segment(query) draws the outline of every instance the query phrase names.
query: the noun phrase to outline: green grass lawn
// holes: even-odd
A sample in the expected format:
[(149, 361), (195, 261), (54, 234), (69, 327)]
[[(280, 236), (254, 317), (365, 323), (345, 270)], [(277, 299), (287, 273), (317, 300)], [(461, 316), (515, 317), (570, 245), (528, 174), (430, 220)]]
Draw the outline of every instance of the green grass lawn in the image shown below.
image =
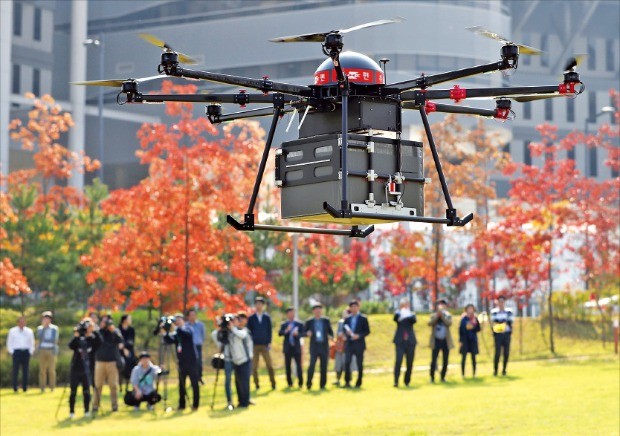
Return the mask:
[[(58, 422), (53, 418), (62, 390), (42, 394), (36, 389), (17, 394), (5, 389), (0, 392), (0, 434), (5, 435), (40, 434), (49, 430), (75, 434), (273, 434), (459, 434), (593, 434), (602, 435), (619, 434), (620, 384), (618, 359), (613, 357), (596, 357), (553, 360), (535, 360), (510, 363), (508, 377), (492, 377), (489, 364), (480, 365), (478, 379), (461, 379), (458, 368), (450, 367), (447, 384), (431, 385), (428, 381), (427, 360), (418, 359), (412, 387), (393, 389), (391, 373), (386, 369), (375, 369), (365, 377), (362, 390), (346, 390), (331, 386), (324, 392), (281, 388), (285, 383), (280, 371), (278, 378), (279, 390), (252, 392), (257, 405), (247, 410), (224, 411), (223, 387), (220, 383), (215, 412), (209, 410), (214, 374), (208, 373), (207, 383), (202, 389), (202, 405), (198, 412), (164, 413), (159, 404), (156, 413), (143, 411), (133, 412), (124, 405), (117, 414), (111, 414), (106, 388), (102, 405), (104, 412), (95, 419), (82, 418), (78, 400), (78, 419), (69, 420), (65, 395)], [(177, 395), (173, 386), (171, 400), (175, 406)]]

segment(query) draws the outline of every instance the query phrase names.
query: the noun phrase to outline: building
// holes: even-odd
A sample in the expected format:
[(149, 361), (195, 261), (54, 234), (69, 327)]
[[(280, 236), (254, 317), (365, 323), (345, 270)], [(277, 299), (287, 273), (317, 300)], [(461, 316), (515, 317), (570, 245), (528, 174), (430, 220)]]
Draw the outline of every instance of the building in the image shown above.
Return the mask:
[[(282, 35), (341, 28), (381, 18), (400, 16), (406, 19), (404, 23), (364, 30), (345, 35), (345, 48), (364, 53), (375, 59), (390, 58), (387, 68), (388, 82), (498, 60), (500, 44), (467, 32), (464, 27), (480, 25), (546, 52), (540, 57), (521, 56), (519, 70), (510, 78), (496, 73), (459, 81), (464, 86), (552, 84), (559, 83), (564, 63), (573, 53), (588, 53), (587, 61), (579, 69), (588, 89), (577, 100), (553, 99), (513, 105), (518, 119), (500, 126), (510, 140), (507, 146), (516, 162), (532, 162), (527, 143), (539, 139), (534, 126), (544, 121), (557, 124), (561, 134), (576, 129), (595, 130), (600, 123), (610, 121), (600, 109), (610, 105), (609, 89), (618, 88), (620, 51), (619, 28), (620, 4), (615, 1), (458, 1), (300, 0), (296, 1), (252, 0), (195, 2), (185, 1), (54, 1), (4, 0), (0, 3), (2, 10), (0, 95), (0, 119), (3, 171), (11, 170), (29, 165), (29, 154), (9, 142), (6, 128), (9, 119), (24, 116), (27, 111), (22, 93), (29, 91), (39, 94), (50, 93), (69, 111), (76, 103), (85, 118), (83, 143), (88, 156), (103, 159), (103, 179), (112, 189), (134, 185), (147, 173), (134, 156), (138, 144), (134, 134), (142, 123), (164, 120), (163, 109), (157, 106), (116, 106), (116, 90), (104, 89), (102, 117), (99, 116), (99, 88), (86, 88), (86, 104), (82, 112), (68, 83), (74, 76), (81, 49), (88, 62), (84, 79), (141, 77), (155, 75), (160, 52), (135, 36), (139, 32), (153, 33), (199, 60), (198, 69), (257, 77), (267, 75), (276, 80), (305, 84), (312, 84), (314, 71), (324, 58), (319, 44), (271, 44), (267, 39)], [(603, 164), (605, 157), (579, 146), (573, 153), (578, 166), (586, 174), (603, 180), (613, 175)], [(498, 193), (505, 196), (510, 182), (500, 177), (496, 182)], [(406, 115), (405, 122), (415, 127), (420, 121), (412, 112)], [(87, 12), (87, 22), (80, 22), (75, 7)], [(222, 85), (203, 84), (207, 89), (228, 90)], [(275, 142), (293, 137), (279, 131)], [(75, 31), (80, 25), (87, 25), (87, 36)], [(156, 80), (140, 89), (157, 89)], [(204, 108), (196, 106), (197, 113), (202, 113)], [(440, 115), (432, 115), (431, 121), (439, 119)], [(480, 102), (488, 107), (493, 102)]]

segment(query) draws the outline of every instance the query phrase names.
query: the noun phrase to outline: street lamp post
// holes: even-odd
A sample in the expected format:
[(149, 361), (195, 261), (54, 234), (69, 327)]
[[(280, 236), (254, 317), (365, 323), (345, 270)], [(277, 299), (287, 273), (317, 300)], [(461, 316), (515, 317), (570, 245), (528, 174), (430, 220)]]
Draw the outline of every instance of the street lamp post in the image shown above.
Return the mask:
[[(611, 106), (602, 107), (600, 111), (594, 115), (591, 121), (595, 122), (601, 116), (608, 113), (611, 114), (615, 113), (615, 109)], [(591, 164), (591, 153), (588, 149), (585, 143), (586, 160), (586, 169), (585, 173), (587, 177), (592, 175), (590, 170)], [(589, 224), (590, 223), (586, 222), (585, 235), (585, 239), (584, 243), (587, 249), (589, 245)], [(590, 290), (589, 289), (589, 269), (586, 265), (585, 277), (585, 281), (584, 286), (586, 291)], [(586, 118), (584, 122), (584, 132), (586, 142), (589, 133), (588, 128), (588, 124), (589, 118)]]
[[(584, 129), (583, 129), (586, 140), (589, 133), (589, 121), (594, 122), (601, 116), (605, 114), (611, 114), (615, 113), (615, 109), (611, 106), (603, 106), (598, 113), (594, 114), (592, 118), (586, 117), (584, 121)], [(587, 148), (587, 144), (583, 144), (585, 145), (585, 164), (586, 162), (585, 172), (584, 172), (587, 177), (592, 176), (591, 167), (591, 151)], [(596, 165), (596, 162), (593, 163)]]
[[(99, 132), (99, 156), (100, 166), (98, 172), (98, 176), (101, 182), (104, 183), (104, 165), (103, 161), (104, 157), (104, 120), (103, 115), (104, 93), (103, 87), (99, 87), (98, 102)], [(99, 48), (99, 78), (103, 80), (104, 74), (104, 53), (103, 34), (101, 34), (98, 39), (89, 38), (84, 41), (84, 46), (93, 46)]]

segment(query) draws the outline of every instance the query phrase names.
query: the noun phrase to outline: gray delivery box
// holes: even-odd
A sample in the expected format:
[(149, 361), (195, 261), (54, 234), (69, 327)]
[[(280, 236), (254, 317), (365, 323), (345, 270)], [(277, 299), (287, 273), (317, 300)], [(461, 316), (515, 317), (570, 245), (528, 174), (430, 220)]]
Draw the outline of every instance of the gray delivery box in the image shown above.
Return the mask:
[[(365, 213), (402, 216), (424, 216), (424, 185), (422, 144), (418, 142), (358, 134), (348, 134), (347, 158), (348, 174), (348, 200), (353, 210)], [(383, 223), (387, 221), (370, 218), (335, 219), (324, 210), (324, 201), (339, 209), (341, 204), (341, 134), (324, 134), (283, 143), (276, 155), (276, 184), (281, 187), (281, 212), (283, 218), (308, 222), (351, 224), (363, 224)], [(399, 175), (403, 177), (402, 183), (388, 186), (388, 180)]]

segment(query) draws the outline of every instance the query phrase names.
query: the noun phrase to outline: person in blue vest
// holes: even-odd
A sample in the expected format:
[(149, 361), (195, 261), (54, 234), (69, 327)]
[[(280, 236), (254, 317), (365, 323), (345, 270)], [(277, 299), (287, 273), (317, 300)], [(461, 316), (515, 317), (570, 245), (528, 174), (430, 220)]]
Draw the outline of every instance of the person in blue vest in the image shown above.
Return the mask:
[(406, 357), (406, 371), (404, 377), (404, 382), (407, 387), (410, 383), (416, 346), (417, 342), (413, 326), (417, 321), (416, 314), (410, 310), (410, 304), (407, 299), (403, 299), (398, 310), (395, 312), (393, 320), (397, 323), (397, 328), (393, 340), (396, 350), (396, 358), (394, 370), (394, 387), (398, 387), (401, 368), (403, 357)]
[(344, 325), (346, 338), (345, 347), (345, 387), (350, 387), (351, 377), (351, 366), (352, 358), (355, 357), (358, 368), (358, 377), (355, 385), (358, 389), (362, 385), (363, 373), (363, 362), (366, 345), (365, 338), (370, 334), (370, 330), (368, 320), (366, 316), (360, 313), (359, 301), (353, 299), (349, 304), (349, 309), (352, 315), (345, 320)]
[(320, 389), (326, 389), (327, 377), (327, 370), (329, 358), (329, 345), (334, 335), (329, 318), (321, 316), (323, 307), (321, 303), (315, 303), (312, 308), (313, 313), (313, 317), (306, 321), (304, 327), (304, 332), (310, 339), (310, 360), (308, 368), (306, 386), (309, 391), (312, 387), (312, 383), (316, 362), (320, 359)]
[(291, 365), (293, 359), (295, 362), (299, 389), (303, 386), (303, 379), (301, 363), (301, 346), (300, 339), (303, 335), (303, 324), (295, 319), (295, 309), (291, 307), (286, 309), (286, 320), (282, 322), (278, 334), (283, 337), (283, 351), (285, 359), (285, 367), (288, 386), (289, 388), (293, 386), (293, 381), (291, 372)]
[(270, 350), (272, 339), (272, 324), (270, 316), (264, 311), (265, 307), (265, 301), (263, 297), (257, 296), (254, 301), (256, 312), (249, 317), (247, 327), (252, 336), (253, 344), (253, 359), (252, 363), (254, 384), (257, 390), (260, 388), (258, 374), (258, 369), (259, 357), (262, 356), (265, 362), (268, 371), (272, 389), (276, 390), (276, 384), (273, 366), (270, 354)]
[(494, 376), (497, 376), (500, 357), (503, 353), (503, 366), (502, 375), (506, 376), (506, 369), (510, 352), (510, 345), (513, 320), (513, 313), (511, 309), (505, 307), (506, 298), (503, 296), (499, 296), (497, 300), (497, 306), (491, 310), (491, 322), (495, 345), (494, 368)]
[(471, 354), (471, 359), (474, 378), (476, 375), (476, 356), (479, 352), (478, 343), (478, 333), (481, 329), (479, 321), (476, 316), (474, 306), (469, 303), (466, 307), (460, 322), (459, 331), (459, 349), (462, 356), (461, 363), (462, 378), (465, 374), (466, 354)]
[(167, 332), (163, 329), (161, 330), (165, 342), (175, 345), (178, 361), (179, 383), (179, 403), (178, 410), (184, 410), (186, 406), (186, 379), (189, 377), (193, 393), (193, 399), (192, 410), (196, 411), (199, 406), (200, 397), (198, 367), (197, 368), (198, 357), (197, 352), (193, 338), (192, 330), (187, 326), (183, 314), (179, 313), (174, 315), (176, 329), (172, 332)]

